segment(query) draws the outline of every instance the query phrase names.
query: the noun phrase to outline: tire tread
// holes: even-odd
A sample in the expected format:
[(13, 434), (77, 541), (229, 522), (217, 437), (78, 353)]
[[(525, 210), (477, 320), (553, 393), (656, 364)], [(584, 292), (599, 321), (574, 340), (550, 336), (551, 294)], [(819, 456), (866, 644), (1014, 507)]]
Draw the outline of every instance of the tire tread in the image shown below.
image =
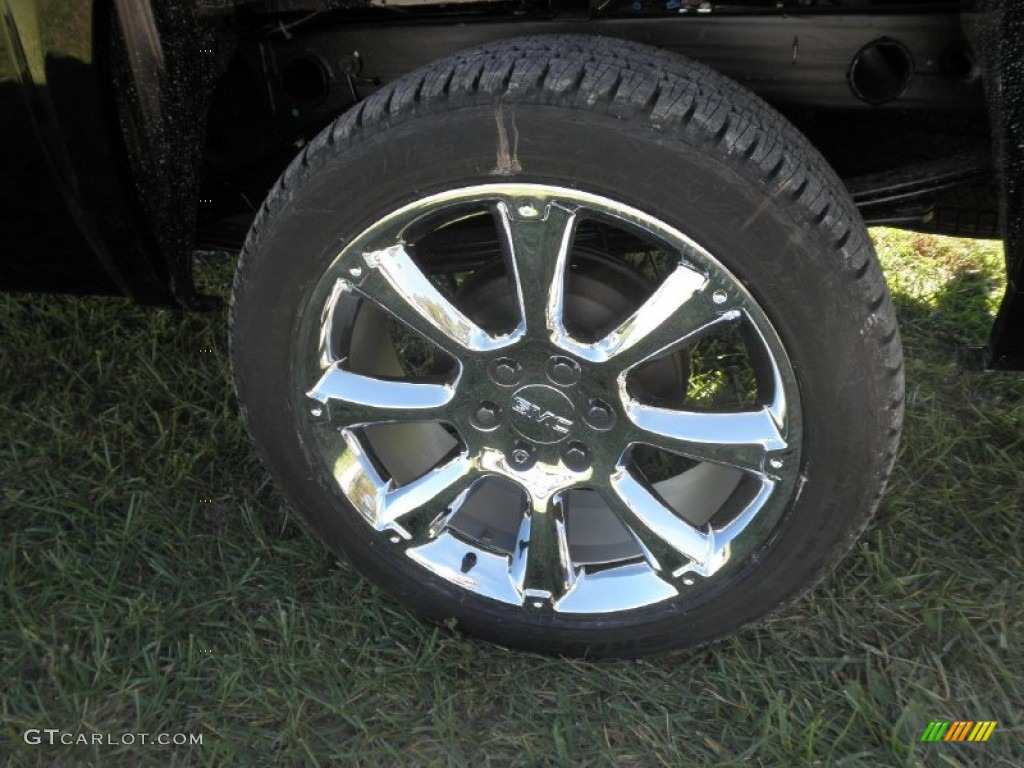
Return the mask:
[[(724, 146), (731, 167), (792, 209), (793, 220), (803, 222), (831, 256), (870, 316), (863, 330), (874, 345), (884, 412), (876, 415), (888, 442), (873, 465), (874, 478), (882, 490), (895, 460), (902, 418), (904, 374), (901, 345), (894, 310), (883, 275), (859, 213), (837, 175), (804, 137), (761, 99), (706, 66), (665, 51), (622, 40), (578, 35), (545, 35), (488, 44), (423, 67), (383, 87), (338, 118), (288, 166), (260, 208), (245, 243), (235, 276), (229, 321), (233, 340), (237, 298), (258, 265), (260, 238), (313, 170), (368, 137), (421, 115), (494, 102), (513, 104), (520, 100), (599, 112), (628, 122), (637, 129), (675, 135), (696, 146)], [(843, 557), (869, 522), (881, 495), (881, 489), (869, 510), (859, 510), (847, 533), (823, 559), (818, 577), (790, 595), (767, 615), (774, 615), (807, 591), (827, 568)]]

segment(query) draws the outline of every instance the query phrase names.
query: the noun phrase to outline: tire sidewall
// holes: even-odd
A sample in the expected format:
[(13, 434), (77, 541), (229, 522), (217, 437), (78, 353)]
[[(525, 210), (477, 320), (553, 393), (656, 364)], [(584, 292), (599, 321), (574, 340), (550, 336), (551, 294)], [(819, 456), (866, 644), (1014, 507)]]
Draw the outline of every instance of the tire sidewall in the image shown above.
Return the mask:
[[(883, 395), (874, 347), (863, 329), (871, 324), (871, 314), (830, 244), (806, 220), (806, 210), (793, 205), (786, 194), (774, 194), (741, 160), (675, 132), (663, 132), (646, 122), (545, 104), (496, 105), (491, 103), (417, 116), (366, 136), (355, 136), (315, 168), (300, 187), (289, 191), (270, 228), (259, 234), (236, 290), (233, 353), (237, 384), (253, 435), (303, 520), (329, 545), (386, 590), (435, 620), (453, 617), (471, 633), (518, 647), (573, 649), (601, 654), (658, 650), (671, 634), (671, 645), (691, 644), (725, 634), (802, 591), (824, 566), (826, 557), (851, 535), (850, 516), (867, 516), (887, 468), (876, 452), (886, 425), (873, 411)], [(785, 346), (798, 381), (803, 419), (801, 479), (793, 503), (771, 537), (741, 571), (697, 605), (675, 600), (619, 615), (592, 617), (528, 617), (518, 610), (459, 589), (395, 554), (346, 502), (308, 448), (292, 393), (297, 388), (293, 358), (300, 318), (318, 280), (348, 241), (387, 213), (422, 197), (454, 188), (503, 181), (560, 185), (602, 195), (636, 208), (684, 232), (732, 271), (758, 301)], [(497, 123), (514, 121), (515, 153), (521, 172), (501, 174)]]

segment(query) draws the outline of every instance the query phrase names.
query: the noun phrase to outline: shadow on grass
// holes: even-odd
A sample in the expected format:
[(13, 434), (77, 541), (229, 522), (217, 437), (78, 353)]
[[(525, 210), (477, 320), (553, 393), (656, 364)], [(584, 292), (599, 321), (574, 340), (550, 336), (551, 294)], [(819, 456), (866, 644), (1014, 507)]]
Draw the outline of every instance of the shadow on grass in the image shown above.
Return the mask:
[(959, 269), (929, 301), (923, 301), (896, 290), (892, 294), (900, 320), (902, 336), (909, 336), (913, 340), (920, 336), (920, 340), (954, 347), (961, 346), (981, 346), (985, 344), (993, 321), (990, 297), (1002, 284), (996, 277), (973, 270)]

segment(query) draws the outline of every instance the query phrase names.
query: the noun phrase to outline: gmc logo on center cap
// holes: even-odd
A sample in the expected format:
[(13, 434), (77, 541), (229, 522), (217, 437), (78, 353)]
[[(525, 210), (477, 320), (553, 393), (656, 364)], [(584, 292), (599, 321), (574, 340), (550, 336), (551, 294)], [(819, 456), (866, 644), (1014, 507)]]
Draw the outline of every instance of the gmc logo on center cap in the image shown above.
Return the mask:
[(546, 425), (560, 434), (568, 434), (573, 422), (550, 411), (542, 411), (540, 407), (520, 396), (513, 396), (511, 406), (514, 411), (537, 423)]

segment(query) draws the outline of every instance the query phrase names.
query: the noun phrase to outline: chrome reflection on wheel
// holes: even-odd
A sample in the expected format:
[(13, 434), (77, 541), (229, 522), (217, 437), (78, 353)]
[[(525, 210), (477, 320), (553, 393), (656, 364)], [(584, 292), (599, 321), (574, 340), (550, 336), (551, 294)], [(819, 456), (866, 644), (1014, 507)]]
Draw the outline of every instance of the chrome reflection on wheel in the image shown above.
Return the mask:
[(795, 491), (801, 444), (800, 404), (793, 373), (781, 341), (751, 293), (715, 258), (681, 232), (627, 205), (576, 190), (532, 184), (492, 184), (454, 190), (419, 200), (379, 220), (342, 248), (312, 292), (296, 349), (296, 369), (307, 373), (294, 398), (307, 415), (307, 441), (349, 503), (390, 546), (442, 579), (491, 599), (532, 611), (578, 614), (628, 611), (682, 595), (699, 595), (764, 545)]

